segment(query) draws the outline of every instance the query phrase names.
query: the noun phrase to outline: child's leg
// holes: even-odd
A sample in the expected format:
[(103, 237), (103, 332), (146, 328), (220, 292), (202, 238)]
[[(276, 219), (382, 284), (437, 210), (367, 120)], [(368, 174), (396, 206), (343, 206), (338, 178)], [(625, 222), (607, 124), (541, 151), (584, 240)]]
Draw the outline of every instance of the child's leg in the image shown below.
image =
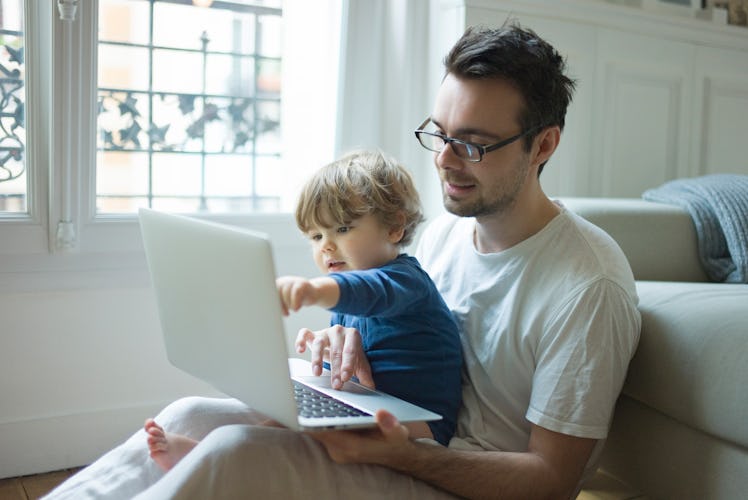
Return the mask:
[(168, 433), (152, 419), (147, 419), (144, 426), (144, 430), (148, 435), (147, 442), (151, 457), (162, 470), (168, 471), (197, 445), (198, 441), (188, 437), (178, 434)]

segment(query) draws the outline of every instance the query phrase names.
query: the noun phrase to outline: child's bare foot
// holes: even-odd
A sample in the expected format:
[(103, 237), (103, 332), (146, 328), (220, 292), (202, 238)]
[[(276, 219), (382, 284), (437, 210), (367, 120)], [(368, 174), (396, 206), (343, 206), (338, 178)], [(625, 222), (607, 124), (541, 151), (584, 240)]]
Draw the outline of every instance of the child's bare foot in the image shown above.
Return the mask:
[(148, 436), (147, 441), (151, 458), (165, 471), (169, 470), (197, 445), (197, 441), (182, 435), (168, 433), (152, 419), (148, 418), (145, 423), (144, 428)]

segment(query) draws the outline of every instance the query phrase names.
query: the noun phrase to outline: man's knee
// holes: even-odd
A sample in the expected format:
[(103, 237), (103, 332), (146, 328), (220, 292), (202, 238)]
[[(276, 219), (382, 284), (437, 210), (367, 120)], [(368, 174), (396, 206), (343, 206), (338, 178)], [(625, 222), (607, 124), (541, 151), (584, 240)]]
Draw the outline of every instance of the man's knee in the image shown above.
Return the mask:
[(243, 425), (229, 425), (214, 429), (195, 449), (201, 457), (201, 466), (221, 471), (222, 477), (234, 487), (240, 486), (254, 492), (258, 497), (273, 498), (309, 498), (306, 494), (299, 497), (300, 492), (315, 492), (322, 486), (325, 491), (329, 491), (325, 485), (334, 485), (335, 465), (329, 460), (322, 446), (305, 434), (278, 427)]
[(322, 467), (334, 466), (321, 445), (306, 435), (284, 428), (249, 425), (229, 425), (214, 429), (200, 444), (204, 452), (227, 462), (239, 462), (250, 465), (262, 478), (264, 473), (277, 476), (279, 470), (292, 470), (304, 476), (306, 470)]
[(230, 424), (245, 423), (249, 410), (246, 406), (234, 399), (223, 399), (199, 397), (186, 397), (175, 401), (162, 410), (155, 418), (156, 422), (170, 432), (186, 435), (195, 439), (201, 439), (210, 432), (217, 427)]
[(179, 427), (183, 425), (188, 426), (195, 423), (195, 419), (199, 418), (200, 415), (206, 413), (206, 409), (207, 399), (200, 397), (186, 397), (177, 400), (171, 403), (162, 410), (155, 418), (156, 422), (166, 427), (168, 431), (182, 433)]
[(282, 453), (304, 445), (302, 435), (288, 429), (275, 427), (239, 424), (222, 426), (210, 432), (204, 439), (204, 446), (223, 455), (235, 455), (239, 454), (244, 456), (255, 455), (259, 458), (266, 458), (270, 455)]

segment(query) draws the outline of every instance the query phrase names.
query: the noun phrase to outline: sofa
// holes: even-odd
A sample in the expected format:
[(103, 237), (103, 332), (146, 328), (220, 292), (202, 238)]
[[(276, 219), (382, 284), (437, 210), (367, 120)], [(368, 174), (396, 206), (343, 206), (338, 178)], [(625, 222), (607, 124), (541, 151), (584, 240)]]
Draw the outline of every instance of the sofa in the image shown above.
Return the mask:
[(584, 488), (578, 499), (648, 498), (659, 499), (748, 499), (748, 284), (709, 283), (699, 260), (694, 224), (685, 209), (674, 206), (635, 199), (566, 198), (560, 200), (565, 206), (608, 232), (619, 243), (630, 263), (636, 279), (642, 322), (641, 338), (619, 398), (598, 473)]

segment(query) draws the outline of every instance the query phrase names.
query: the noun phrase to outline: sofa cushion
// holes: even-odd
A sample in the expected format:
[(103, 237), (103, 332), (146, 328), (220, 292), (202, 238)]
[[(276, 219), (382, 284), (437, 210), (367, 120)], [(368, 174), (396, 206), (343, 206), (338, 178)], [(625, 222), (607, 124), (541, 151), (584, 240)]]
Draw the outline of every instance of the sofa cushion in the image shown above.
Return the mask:
[(636, 280), (691, 281), (703, 282), (708, 280), (698, 256), (696, 231), (691, 217), (685, 209), (676, 206), (636, 199), (590, 198), (561, 198), (560, 201), (564, 206), (600, 227), (613, 237), (622, 249), (630, 264)]
[(642, 318), (642, 331), (639, 346), (630, 366), (623, 393), (677, 420), (720, 438), (748, 447), (748, 426), (745, 421), (748, 414), (748, 285), (727, 284), (656, 282), (637, 282)]

